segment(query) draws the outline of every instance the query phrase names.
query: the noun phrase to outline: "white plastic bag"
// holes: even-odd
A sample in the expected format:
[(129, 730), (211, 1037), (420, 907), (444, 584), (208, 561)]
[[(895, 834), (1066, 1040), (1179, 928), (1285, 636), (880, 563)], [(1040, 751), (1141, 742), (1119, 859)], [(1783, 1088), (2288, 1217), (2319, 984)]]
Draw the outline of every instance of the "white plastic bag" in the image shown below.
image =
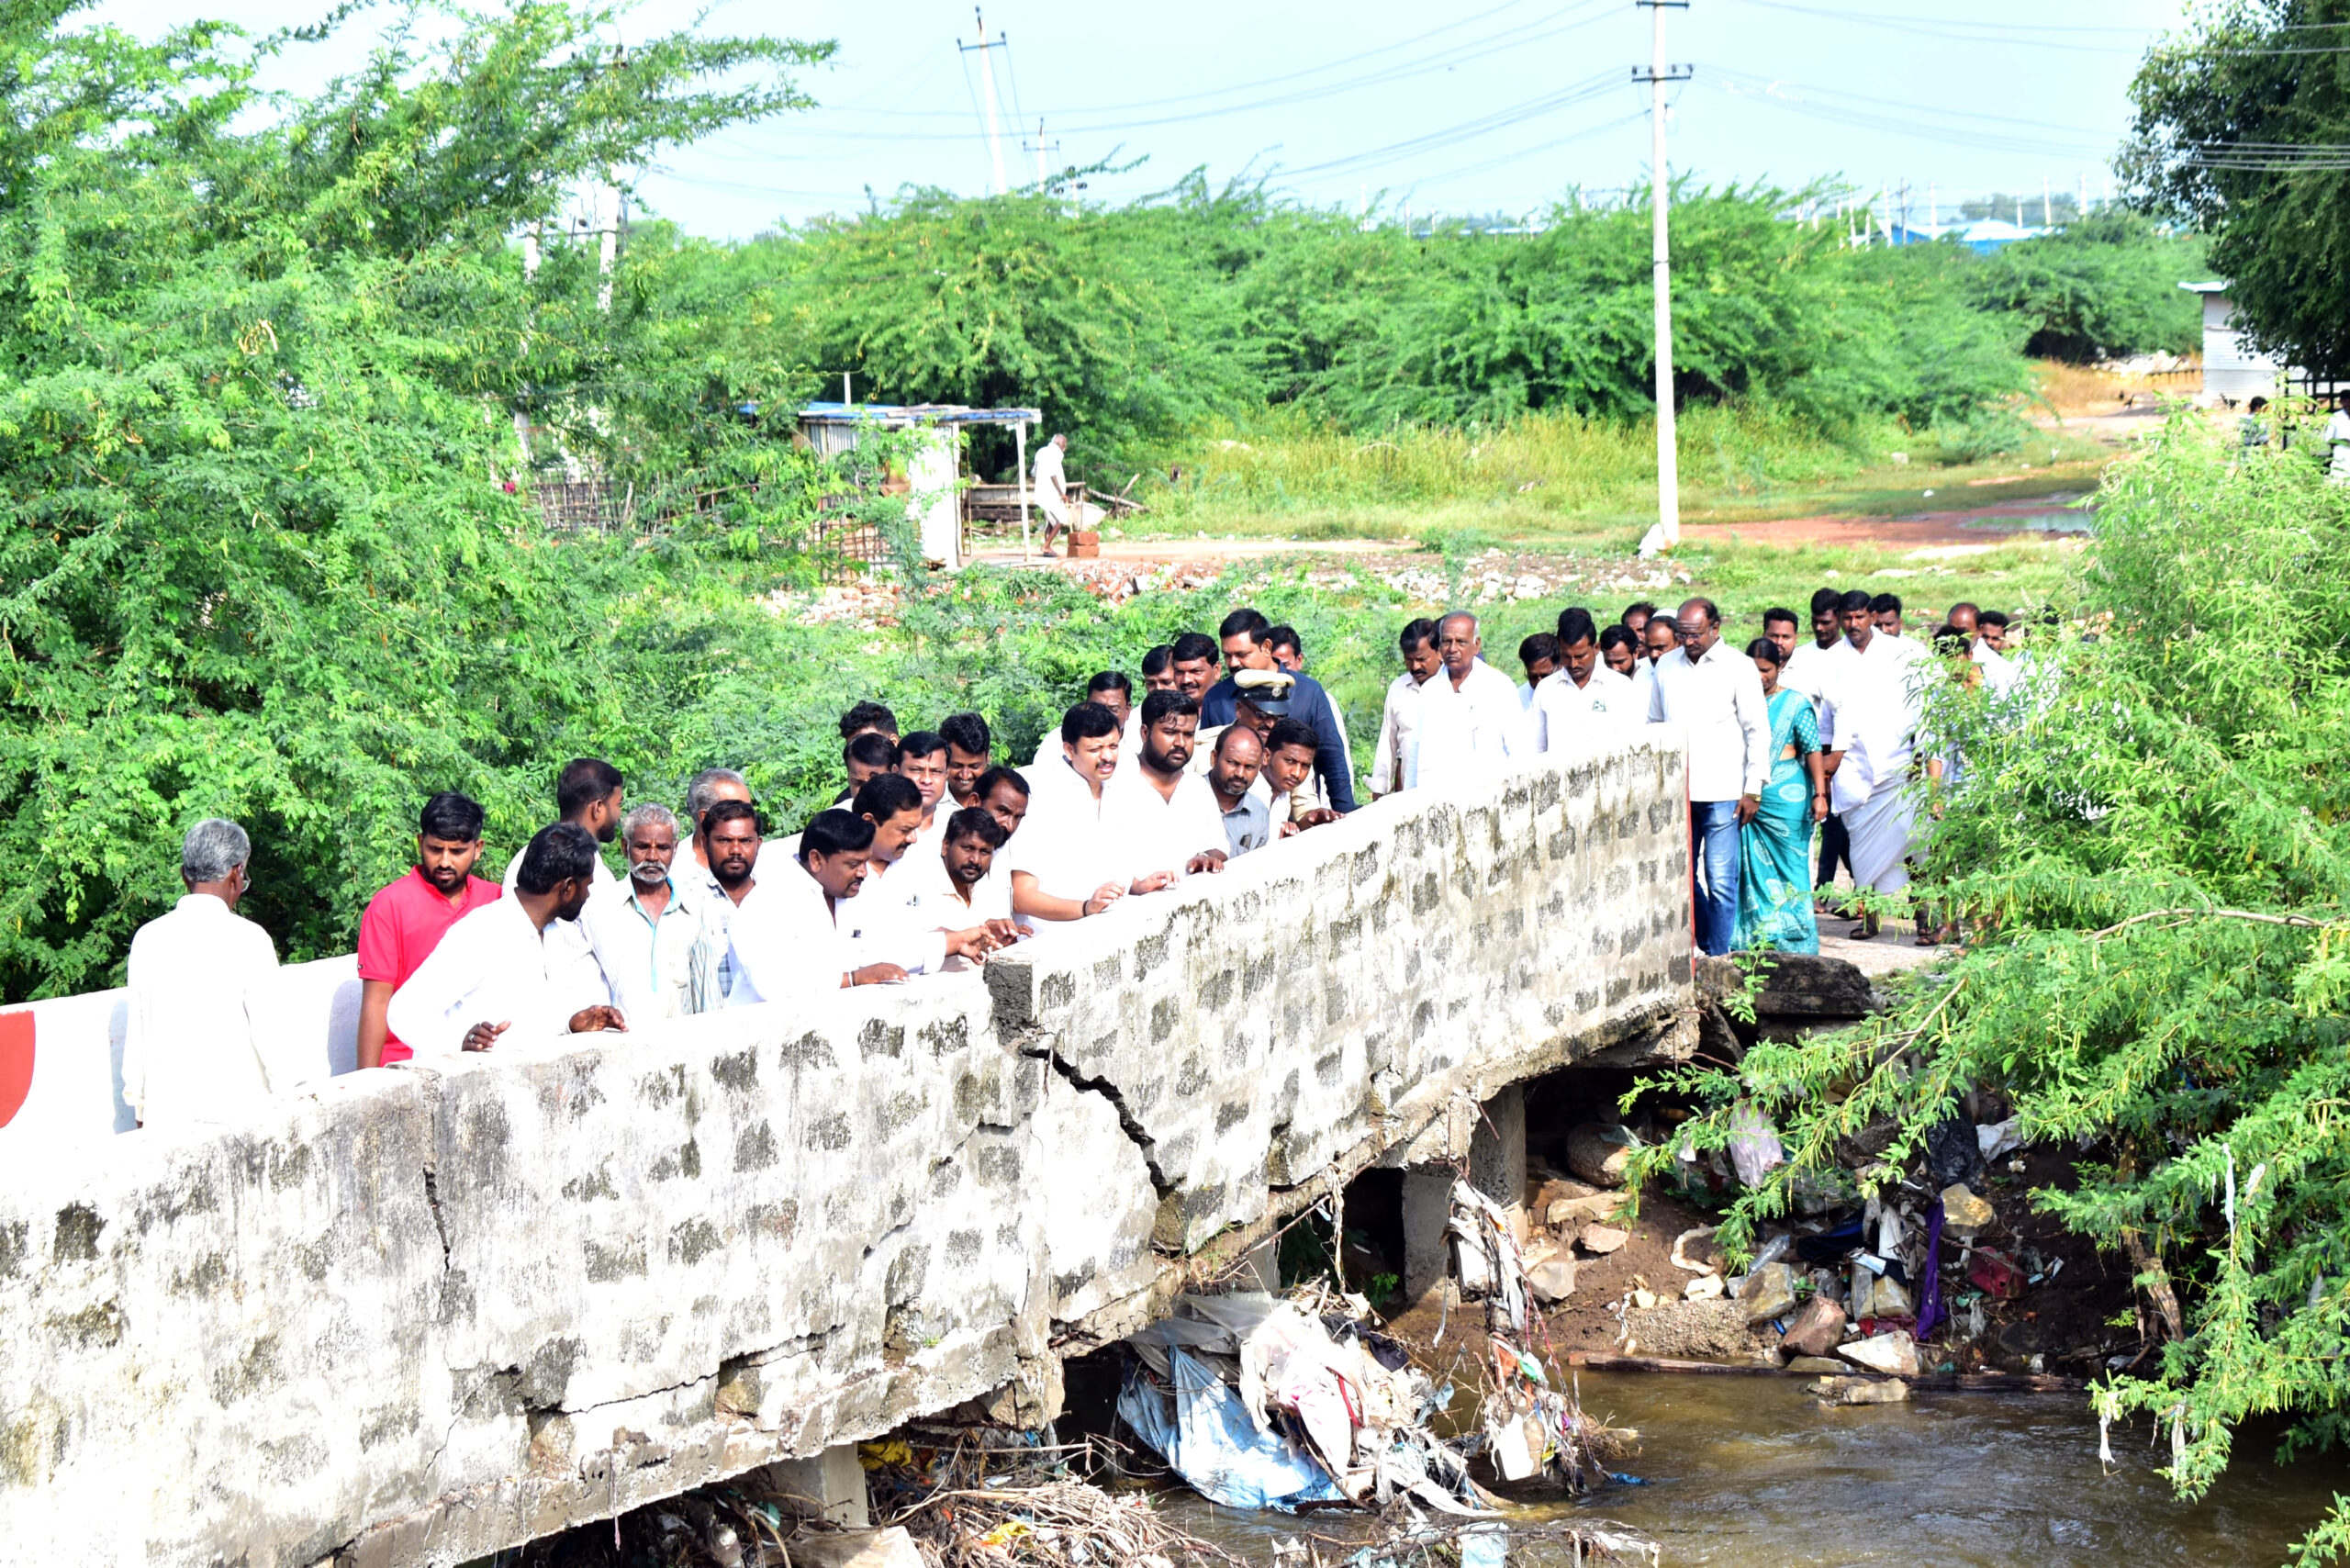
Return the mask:
[(1771, 1122), (1751, 1102), (1741, 1100), (1734, 1109), (1730, 1123), (1732, 1133), (1729, 1147), (1732, 1164), (1740, 1182), (1751, 1187), (1759, 1185), (1766, 1172), (1785, 1161), (1783, 1147)]

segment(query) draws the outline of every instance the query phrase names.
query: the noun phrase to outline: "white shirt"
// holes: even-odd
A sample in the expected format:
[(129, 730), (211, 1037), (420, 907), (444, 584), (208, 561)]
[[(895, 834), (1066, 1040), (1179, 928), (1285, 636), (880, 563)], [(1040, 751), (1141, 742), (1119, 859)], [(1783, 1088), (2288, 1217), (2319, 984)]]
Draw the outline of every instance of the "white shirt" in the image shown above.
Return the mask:
[(856, 896), (834, 909), (835, 924), (845, 930), (853, 949), (851, 969), (879, 962), (893, 963), (912, 974), (939, 972), (946, 960), (945, 942), (936, 921), (925, 918), (924, 899), (932, 885), (926, 870), (944, 865), (935, 852), (922, 854), (917, 841), (896, 862), (885, 862), (876, 856), (868, 861), (868, 874)]
[(1822, 743), (1829, 751), (1846, 751), (1841, 722), (1841, 711), (1874, 706), (1881, 696), (1888, 696), (1903, 703), (1913, 727), (1922, 700), (1923, 675), (1915, 667), (1930, 656), (1918, 642), (1877, 633), (1871, 637), (1865, 652), (1856, 650), (1849, 639), (1841, 640), (1825, 657), (1817, 716)]
[(1023, 770), (1031, 789), (1029, 809), (1019, 830), (999, 854), (1007, 875), (1024, 870), (1035, 877), (1039, 890), (1048, 896), (1076, 900), (1087, 898), (1106, 882), (1125, 888), (1132, 879), (1126, 848), (1117, 841), (1104, 802), (1110, 794), (1107, 785), (1100, 800), (1063, 758)]
[(1531, 712), (1535, 699), (1535, 687), (1531, 682), (1521, 681), (1516, 688), (1522, 711)]
[(459, 1055), (465, 1034), (476, 1024), (509, 1024), (498, 1046), (541, 1042), (566, 1034), (572, 1014), (608, 1000), (593, 960), (584, 965), (559, 951), (554, 934), (562, 922), (550, 922), (546, 937), (534, 925), (517, 897), (507, 896), (476, 909), (453, 924), (429, 958), (393, 995), (387, 1014), (390, 1031), (409, 1046), (416, 1058)]
[(2329, 417), (2323, 431), (2323, 437), (2330, 444), (2330, 473), (2336, 476), (2350, 475), (2350, 411), (2338, 409)]
[[(554, 950), (553, 957), (565, 968), (589, 969), (595, 962), (590, 938), (580, 922), (552, 921), (546, 929), (546, 940)], [(519, 890), (519, 874), (528, 846), (514, 854), (504, 875), (503, 887), (508, 901)], [(599, 853), (594, 857), (592, 877), (596, 892), (600, 893), (610, 888), (616, 879)]]
[(842, 922), (821, 885), (796, 859), (779, 862), (773, 872), (757, 873), (751, 891), (736, 908), (730, 927), (731, 1007), (792, 999), (805, 992), (836, 990), (858, 963), (852, 936), (854, 922)]
[(1064, 456), (1060, 447), (1048, 440), (1039, 447), (1033, 464), (1033, 490), (1038, 504), (1048, 519), (1058, 521), (1064, 517), (1066, 509)]
[(1133, 878), (1167, 870), (1184, 876), (1189, 861), (1204, 851), (1229, 854), (1221, 809), (1213, 787), (1202, 773), (1189, 768), (1181, 774), (1171, 797), (1162, 795), (1138, 766), (1130, 773), (1123, 770), (1105, 787), (1102, 814), (1117, 842), (1124, 847)]
[(1981, 667), (1984, 688), (1994, 696), (2004, 696), (2015, 687), (2022, 675), (2020, 667), (1987, 642), (1979, 638), (1973, 644), (1971, 661)]
[(687, 1016), (716, 1009), (723, 1002), (716, 970), (726, 942), (724, 924), (712, 930), (706, 915), (712, 900), (731, 912), (732, 904), (715, 886), (714, 879), (682, 877), (671, 875), (670, 896), (656, 920), (646, 913), (632, 879), (619, 879), (592, 893), (578, 924), (586, 933), (611, 1003), (621, 1009), (632, 1026), (660, 1019)]
[(1693, 662), (1685, 646), (1673, 649), (1657, 662), (1648, 716), (1650, 722), (1683, 725), (1687, 744), (1688, 799), (1694, 803), (1718, 802), (1762, 793), (1771, 773), (1770, 726), (1759, 674), (1752, 660), (1719, 640)]
[[(1130, 767), (1132, 759), (1140, 748), (1142, 734), (1139, 701), (1131, 706), (1122, 729), (1119, 760), (1116, 772), (1123, 774)], [(1065, 765), (1066, 759), (1059, 730), (1056, 722), (1041, 738), (1030, 767), (1039, 767), (1054, 764)], [(941, 809), (945, 808), (946, 801), (942, 799)]]
[(269, 1072), (253, 1030), (252, 991), (274, 976), (279, 964), (272, 939), (261, 926), (236, 914), (217, 895), (185, 892), (172, 911), (142, 925), (132, 938), (128, 959), (128, 1001), (122, 1066), (125, 1099), (148, 1127), (241, 1119), (270, 1093)]
[[(943, 857), (907, 868), (906, 875), (920, 879), (910, 902), (931, 931), (965, 931), (992, 920), (1013, 919), (1009, 874), (1002, 868), (1001, 849), (988, 877), (971, 890), (968, 902), (946, 868)], [(975, 968), (971, 960), (958, 956), (947, 958), (943, 967), (947, 973)]]
[(1447, 671), (1441, 670), (1423, 687), (1412, 781), (1419, 787), (1439, 787), (1452, 782), (1490, 779), (1511, 761), (1532, 754), (1527, 714), (1517, 702), (1515, 684), (1480, 657), (1458, 689)]
[(1635, 681), (1595, 660), (1587, 685), (1577, 687), (1564, 667), (1545, 679), (1536, 689), (1532, 720), (1532, 748), (1539, 754), (1561, 747), (1575, 736), (1592, 734), (1601, 730), (1645, 723), (1647, 714), (1646, 699)]
[(1424, 686), (1408, 672), (1393, 679), (1385, 694), (1376, 754), (1370, 779), (1370, 790), (1374, 796), (1413, 787), (1418, 720)]
[(1817, 709), (1820, 700), (1827, 674), (1829, 656), (1836, 644), (1826, 649), (1821, 649), (1814, 639), (1800, 640), (1782, 669), (1778, 683), (1783, 687), (1798, 692), (1809, 699)]

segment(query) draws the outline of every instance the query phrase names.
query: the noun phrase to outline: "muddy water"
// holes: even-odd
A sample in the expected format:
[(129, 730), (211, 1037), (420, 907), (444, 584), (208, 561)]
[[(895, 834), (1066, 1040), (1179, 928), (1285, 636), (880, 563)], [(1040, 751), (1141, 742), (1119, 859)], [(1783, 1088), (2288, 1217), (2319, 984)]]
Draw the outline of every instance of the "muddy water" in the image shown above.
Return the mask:
[[(1914, 1568), (2131, 1568), (2164, 1562), (2203, 1568), (2274, 1568), (2350, 1478), (2339, 1459), (2320, 1458), (2282, 1469), (2266, 1462), (2270, 1438), (2240, 1435), (2237, 1465), (2199, 1504), (2179, 1503), (2155, 1468), (2168, 1454), (2149, 1449), (2147, 1426), (2113, 1434), (2114, 1468), (2099, 1465), (2096, 1425), (2079, 1396), (1924, 1394), (1909, 1405), (1822, 1410), (1796, 1379), (1583, 1373), (1584, 1408), (1642, 1431), (1643, 1455), (1630, 1466), (1648, 1484), (1614, 1487), (1577, 1509), (1633, 1525), (1662, 1543), (1665, 1568), (1900, 1563)], [(1265, 1562), (1276, 1537), (1297, 1533), (1299, 1521), (1230, 1515), (1187, 1494), (1161, 1500), (1184, 1526)], [(1555, 1506), (1535, 1506), (1532, 1517), (1555, 1517)]]

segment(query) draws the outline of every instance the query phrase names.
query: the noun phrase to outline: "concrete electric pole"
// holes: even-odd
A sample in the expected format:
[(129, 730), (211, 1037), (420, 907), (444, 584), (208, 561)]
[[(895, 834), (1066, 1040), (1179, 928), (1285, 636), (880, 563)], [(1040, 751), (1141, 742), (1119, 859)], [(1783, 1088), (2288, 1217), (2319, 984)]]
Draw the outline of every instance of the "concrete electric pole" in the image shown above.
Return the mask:
[(989, 50), (1004, 46), (1005, 39), (1002, 37), (990, 41), (985, 31), (983, 14), (975, 6), (979, 41), (972, 45), (957, 43), (958, 49), (967, 54), (977, 51), (980, 56), (985, 121), (991, 158), (995, 192), (999, 196), (1007, 194), (1009, 189), (1000, 129), (997, 96), (992, 72), (992, 58)]
[(1666, 10), (1687, 7), (1689, 0), (1636, 0), (1636, 5), (1651, 8), (1653, 18), (1652, 65), (1645, 72), (1634, 69), (1634, 80), (1646, 80), (1651, 86), (1652, 151), (1652, 263), (1654, 303), (1654, 344), (1659, 497), (1659, 521), (1642, 542), (1640, 553), (1644, 557), (1676, 546), (1680, 540), (1677, 463), (1677, 438), (1673, 384), (1669, 238), (1670, 180), (1667, 150), (1667, 84), (1689, 79), (1693, 68), (1670, 66), (1666, 50)]

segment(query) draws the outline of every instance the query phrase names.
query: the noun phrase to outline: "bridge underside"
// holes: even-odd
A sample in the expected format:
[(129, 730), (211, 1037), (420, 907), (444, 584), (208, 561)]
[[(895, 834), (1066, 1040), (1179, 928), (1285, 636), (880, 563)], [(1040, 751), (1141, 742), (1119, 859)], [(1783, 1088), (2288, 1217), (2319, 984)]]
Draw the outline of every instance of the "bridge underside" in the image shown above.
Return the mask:
[(1030, 1423), (1058, 1407), (1060, 1359), (1118, 1338), (1361, 1169), (1461, 1155), (1475, 1107), (1517, 1081), (1567, 1065), (1684, 1057), (1695, 1037), (1680, 752), (1644, 742), (1617, 756), (1554, 759), (1481, 790), (1436, 799), (1397, 796), (1214, 876), (1040, 938), (976, 976), (690, 1019), (615, 1043), (357, 1074), (269, 1107), (252, 1126), (176, 1141), (141, 1132), (0, 1182), (0, 1529), (27, 1560), (308, 1565), (341, 1552), (367, 1563), (453, 1563), (781, 1459), (801, 1458), (973, 1400)]

